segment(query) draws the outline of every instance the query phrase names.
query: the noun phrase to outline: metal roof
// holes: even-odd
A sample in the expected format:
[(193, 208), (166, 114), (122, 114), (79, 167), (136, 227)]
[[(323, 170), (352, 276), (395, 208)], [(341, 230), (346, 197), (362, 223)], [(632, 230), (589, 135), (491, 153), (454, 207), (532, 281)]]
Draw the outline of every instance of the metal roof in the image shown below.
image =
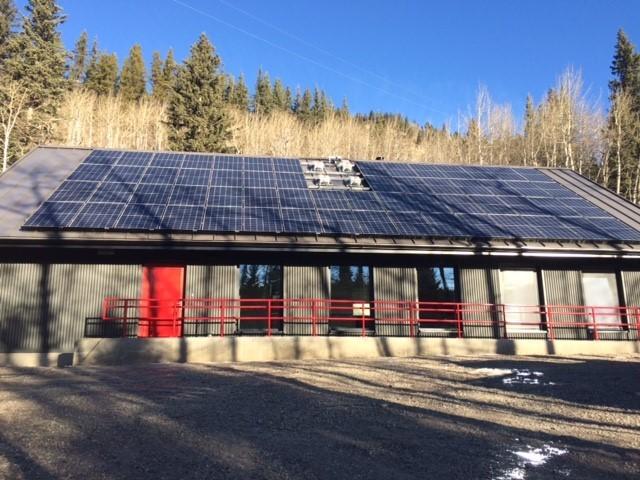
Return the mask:
[[(307, 251), (367, 251), (385, 253), (395, 253), (499, 255), (587, 255), (637, 258), (640, 253), (640, 243), (621, 240), (604, 241), (581, 239), (566, 241), (535, 239), (526, 240), (515, 238), (489, 239), (442, 237), (411, 237), (403, 238), (380, 235), (343, 235), (285, 234), (269, 232), (154, 232), (55, 230), (49, 231), (27, 230), (21, 229), (23, 224), (66, 178), (70, 176), (92, 151), (92, 149), (53, 147), (39, 147), (19, 161), (0, 177), (0, 243), (7, 245), (30, 241), (34, 244), (73, 244), (121, 246), (143, 245), (156, 248), (170, 245), (174, 248), (233, 249), (266, 249)], [(535, 169), (546, 178), (565, 187), (575, 195), (640, 233), (640, 209), (635, 205), (575, 173), (565, 169)], [(480, 169), (498, 169), (504, 167), (474, 167)], [(374, 166), (379, 162), (365, 162)]]

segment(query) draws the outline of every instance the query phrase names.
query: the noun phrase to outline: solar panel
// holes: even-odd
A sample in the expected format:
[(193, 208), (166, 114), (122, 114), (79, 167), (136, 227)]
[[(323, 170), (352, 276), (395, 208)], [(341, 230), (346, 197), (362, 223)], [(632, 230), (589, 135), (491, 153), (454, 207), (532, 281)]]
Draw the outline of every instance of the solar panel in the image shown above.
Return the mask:
[(162, 228), (173, 231), (197, 231), (202, 230), (202, 228), (204, 217), (204, 207), (199, 206), (168, 205), (162, 218)]
[(109, 203), (127, 203), (132, 196), (137, 184), (131, 183), (103, 182), (95, 191), (89, 200), (90, 202)]
[(237, 232), (242, 230), (242, 214), (240, 208), (230, 207), (206, 207), (204, 215), (204, 219), (203, 230), (213, 232)]
[(45, 201), (39, 208), (24, 224), (25, 227), (54, 228), (63, 228), (67, 226), (83, 206), (83, 202), (59, 202)]
[(145, 152), (124, 152), (120, 158), (117, 162), (117, 165), (128, 166), (147, 166), (150, 164), (153, 157), (153, 153)]
[(169, 199), (169, 204), (174, 205), (204, 206), (206, 202), (207, 192), (207, 187), (199, 186), (181, 186), (175, 185)]
[(113, 227), (126, 206), (125, 203), (97, 203), (89, 202), (84, 205), (70, 225), (72, 228), (95, 229), (107, 229)]
[(94, 164), (111, 165), (115, 164), (118, 160), (124, 153), (120, 151), (107, 151), (93, 150), (85, 160), (84, 163), (89, 164)]
[(211, 174), (211, 171), (206, 169), (187, 169), (183, 168), (179, 173), (176, 179), (176, 185), (208, 186)]
[(91, 164), (82, 164), (67, 178), (70, 180), (75, 180), (80, 181), (84, 180), (89, 181), (100, 181), (104, 179), (110, 171), (111, 167), (110, 165)]
[(161, 221), (166, 205), (138, 204), (133, 203), (127, 205), (122, 214), (115, 225), (115, 229), (136, 230), (155, 230), (160, 228), (162, 224)]
[(110, 171), (108, 180), (112, 182), (137, 183), (141, 181), (147, 167), (137, 166), (125, 166), (115, 165)]
[(196, 169), (201, 169), (210, 170), (214, 168), (215, 162), (215, 156), (211, 155), (189, 154), (185, 154), (182, 165), (183, 168)]
[(370, 189), (363, 191), (308, 188), (300, 160), (277, 158), (97, 150), (92, 152), (24, 224), (24, 228), (52, 228), (272, 233), (424, 237), (458, 237), (640, 241), (640, 233), (535, 168), (483, 167), (457, 165), (401, 164), (382, 162), (356, 162)]
[(64, 201), (68, 202), (79, 201), (84, 201), (92, 194), (99, 184), (99, 182), (79, 181), (65, 181), (52, 195), (49, 199), (51, 201)]

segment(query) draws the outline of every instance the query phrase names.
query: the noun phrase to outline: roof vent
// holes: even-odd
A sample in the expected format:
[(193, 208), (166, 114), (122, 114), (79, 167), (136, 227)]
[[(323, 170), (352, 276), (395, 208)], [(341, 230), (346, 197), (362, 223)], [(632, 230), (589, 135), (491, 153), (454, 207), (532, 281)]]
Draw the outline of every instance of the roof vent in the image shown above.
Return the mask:
[(332, 184), (330, 175), (320, 175), (314, 179), (315, 183), (320, 186), (325, 186), (330, 185)]
[(309, 163), (309, 167), (311, 171), (312, 170), (316, 172), (323, 172), (325, 171), (325, 167), (324, 162), (320, 161), (313, 161)]
[(338, 164), (337, 163), (342, 160), (342, 157), (340, 156), (329, 156), (328, 159), (330, 162)]
[(349, 177), (345, 179), (345, 184), (352, 187), (356, 186), (358, 187), (362, 186), (362, 178), (357, 176), (349, 176)]
[(345, 172), (352, 172), (354, 167), (353, 163), (347, 160), (343, 160), (341, 159), (336, 162), (336, 167), (338, 171)]

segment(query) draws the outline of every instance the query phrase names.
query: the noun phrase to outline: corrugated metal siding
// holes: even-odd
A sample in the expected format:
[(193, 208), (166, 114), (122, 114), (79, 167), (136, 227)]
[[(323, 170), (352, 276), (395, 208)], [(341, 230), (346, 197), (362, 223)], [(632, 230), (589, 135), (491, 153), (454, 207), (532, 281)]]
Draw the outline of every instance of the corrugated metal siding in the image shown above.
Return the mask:
[[(469, 268), (462, 268), (459, 270), (460, 282), (460, 298), (463, 303), (480, 304), (497, 304), (501, 303), (500, 296), (500, 273), (498, 269), (482, 268), (473, 269)], [(463, 314), (463, 318), (467, 323), (464, 328), (464, 332), (470, 336), (499, 338), (503, 333), (500, 328), (498, 315), (489, 311), (489, 310), (478, 305), (477, 312)], [(470, 321), (477, 321), (479, 325), (468, 325)]]
[(75, 342), (83, 336), (85, 317), (100, 317), (103, 298), (108, 296), (129, 297), (138, 297), (141, 281), (141, 267), (136, 265), (68, 265), (30, 264), (1, 264), (0, 269), (0, 352), (27, 352), (72, 351)]
[[(327, 267), (321, 266), (284, 266), (284, 299), (330, 299), (329, 273)], [(328, 312), (322, 309), (314, 308), (306, 303), (304, 307), (296, 308), (286, 308), (285, 315), (284, 332), (288, 334), (308, 335), (312, 333), (312, 326), (308, 324), (314, 315), (322, 322), (316, 325), (317, 334), (328, 334), (328, 326), (326, 322)]]
[[(236, 265), (189, 265), (186, 269), (186, 279), (185, 294), (187, 298), (239, 299), (239, 271)], [(201, 325), (185, 325), (184, 330), (185, 335), (220, 335), (219, 324)], [(225, 334), (231, 334), (236, 330), (239, 314), (237, 308), (233, 309), (225, 309), (225, 322), (229, 321), (224, 330)], [(185, 312), (186, 316), (220, 317), (222, 313), (221, 309), (215, 308), (199, 311), (191, 309)]]
[[(573, 270), (543, 270), (542, 274), (544, 285), (544, 292), (546, 305), (569, 306), (579, 306), (584, 305), (584, 301), (582, 285), (582, 276), (581, 271)], [(569, 313), (571, 309), (563, 308), (555, 308), (551, 307), (551, 312), (548, 311), (548, 316), (550, 313), (553, 326), (553, 331), (555, 338), (572, 338), (581, 339), (588, 338), (588, 333), (586, 328), (580, 327), (556, 327), (555, 324), (564, 322), (566, 323), (585, 322), (584, 316)]]
[(375, 312), (376, 335), (405, 336), (410, 335), (411, 329), (409, 322), (412, 303), (417, 301), (417, 272), (415, 268), (385, 268), (375, 267), (373, 276), (374, 284), (374, 299), (378, 302), (388, 301), (393, 303), (379, 303)]
[[(637, 311), (630, 309), (629, 311), (628, 322), (634, 324), (640, 323), (640, 318), (638, 318), (640, 314), (640, 271), (622, 271), (622, 278), (626, 307), (638, 307)], [(638, 330), (631, 330), (628, 332), (629, 338), (637, 339), (639, 334)]]

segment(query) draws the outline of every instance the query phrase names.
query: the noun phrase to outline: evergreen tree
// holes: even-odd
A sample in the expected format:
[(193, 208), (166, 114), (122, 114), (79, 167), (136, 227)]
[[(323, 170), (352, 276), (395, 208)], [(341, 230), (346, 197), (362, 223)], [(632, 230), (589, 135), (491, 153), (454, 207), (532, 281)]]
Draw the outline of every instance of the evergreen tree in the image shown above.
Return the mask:
[(339, 109), (338, 107), (337, 113), (340, 118), (344, 118), (345, 119), (349, 117), (350, 116), (350, 112), (347, 99), (348, 98), (344, 97), (341, 105)]
[(118, 73), (118, 62), (115, 54), (104, 54), (98, 53), (93, 56), (87, 71), (86, 79), (84, 84), (86, 88), (94, 92), (99, 95), (114, 95), (117, 89)]
[(86, 31), (84, 31), (76, 42), (73, 53), (72, 62), (69, 71), (69, 80), (75, 85), (82, 83), (86, 74), (88, 50), (88, 35)]
[(243, 75), (241, 74), (238, 79), (235, 85), (233, 94), (233, 98), (231, 103), (235, 106), (244, 111), (248, 111), (249, 107), (249, 93), (247, 85)]
[(280, 79), (276, 79), (273, 88), (273, 103), (275, 107), (280, 110), (288, 110), (291, 101), (287, 99), (287, 91), (284, 86), (284, 85)]
[(154, 55), (152, 66), (152, 77), (153, 97), (160, 101), (164, 102), (168, 101), (175, 85), (177, 70), (177, 65), (175, 61), (172, 48), (167, 53), (164, 63), (161, 62), (160, 54), (156, 52)]
[(268, 73), (259, 70), (256, 83), (256, 88), (254, 96), (254, 112), (260, 114), (269, 114), (273, 109), (274, 103), (270, 79)]
[(287, 112), (292, 112), (293, 110), (293, 100), (292, 93), (290, 87), (287, 86), (285, 90), (286, 108)]
[(329, 109), (329, 103), (327, 99), (326, 95), (321, 89), (315, 88), (314, 90), (312, 112), (312, 117), (317, 121), (321, 121), (325, 119)]
[(22, 30), (19, 34), (12, 36), (6, 44), (5, 57), (2, 67), (3, 72), (9, 79), (28, 86), (29, 97), (26, 105), (34, 114), (29, 121), (29, 129), (25, 129), (24, 137), (20, 140), (23, 145), (47, 142), (51, 137), (53, 122), (66, 87), (65, 71), (66, 67), (66, 52), (62, 44), (59, 27), (65, 20), (60, 8), (53, 0), (29, 0), (26, 6), (27, 15), (24, 20)]
[(190, 56), (179, 70), (174, 91), (169, 106), (168, 113), (169, 139), (173, 149), (189, 151), (203, 151), (224, 152), (228, 151), (227, 143), (230, 138), (230, 121), (223, 105), (219, 90), (220, 74), (219, 75), (220, 59), (205, 34), (201, 34), (200, 38), (191, 50)]
[(297, 98), (295, 104), (295, 113), (298, 118), (303, 121), (309, 121), (312, 117), (312, 107), (313, 97), (311, 92), (309, 89), (305, 89), (305, 90), (301, 97), (298, 91)]
[(617, 39), (614, 56), (611, 66), (611, 72), (614, 77), (609, 83), (612, 97), (621, 89), (633, 96), (640, 96), (640, 59), (635, 50), (634, 46), (628, 38), (622, 29), (617, 32)]
[(0, 0), (0, 61), (2, 58), (2, 53), (5, 48), (7, 43), (14, 32), (16, 19), (17, 10), (13, 0)]
[(161, 92), (163, 80), (163, 62), (160, 53), (155, 50), (152, 55), (151, 74), (151, 78), (152, 96), (157, 99), (161, 96)]
[(119, 91), (125, 101), (137, 101), (145, 95), (146, 91), (146, 71), (141, 46), (137, 44), (131, 48), (128, 58), (124, 62), (120, 79)]
[(7, 47), (8, 58), (6, 64), (6, 72), (13, 79), (29, 85), (30, 93), (30, 107), (50, 115), (55, 114), (58, 104), (65, 89), (65, 52), (58, 29), (65, 19), (59, 6), (52, 0), (29, 0), (26, 7), (27, 15), (24, 20), (22, 32), (12, 37)]
[(166, 58), (164, 62), (162, 60), (159, 52), (154, 52), (153, 56), (151, 74), (152, 90), (152, 94), (154, 98), (162, 102), (168, 101), (174, 85), (177, 67), (174, 59), (172, 50), (169, 50)]

